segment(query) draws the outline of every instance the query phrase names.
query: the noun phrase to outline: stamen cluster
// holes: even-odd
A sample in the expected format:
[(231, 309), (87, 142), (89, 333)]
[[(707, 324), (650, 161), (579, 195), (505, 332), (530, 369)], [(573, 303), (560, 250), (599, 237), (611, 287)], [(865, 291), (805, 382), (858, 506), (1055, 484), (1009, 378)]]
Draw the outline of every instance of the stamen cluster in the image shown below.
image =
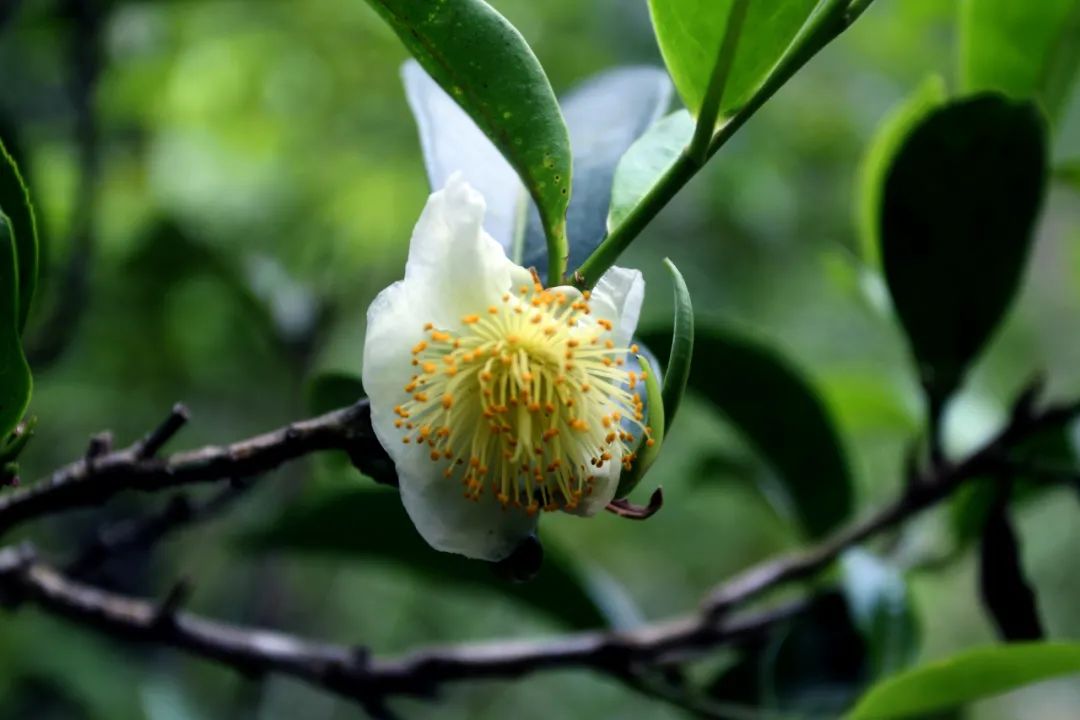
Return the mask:
[(488, 488), (504, 507), (517, 507), (531, 515), (541, 510), (574, 509), (591, 493), (598, 474), (612, 472), (611, 462), (628, 469), (636, 458), (630, 446), (635, 436), (625, 428), (637, 426), (648, 436), (639, 388), (645, 376), (627, 368), (626, 353), (637, 353), (637, 347), (615, 347), (612, 320), (593, 317), (588, 294), (569, 288), (545, 289), (534, 276), (534, 282), (502, 295), (501, 302), (461, 318), (461, 326), (455, 330), (424, 325), (425, 338), (412, 347), (414, 373), (403, 389), (409, 399), (394, 408), (396, 427), (405, 431), (401, 442), (423, 446), (432, 462), (444, 464), (444, 478), (461, 482), (465, 497), (476, 502)]

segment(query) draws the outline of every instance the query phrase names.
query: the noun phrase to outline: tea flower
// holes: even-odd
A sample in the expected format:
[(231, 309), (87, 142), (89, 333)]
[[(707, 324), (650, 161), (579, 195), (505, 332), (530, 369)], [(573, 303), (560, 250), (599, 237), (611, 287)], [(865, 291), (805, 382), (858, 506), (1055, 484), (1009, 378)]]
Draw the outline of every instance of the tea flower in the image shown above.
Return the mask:
[(613, 499), (621, 470), (634, 462), (632, 430), (644, 432), (643, 378), (626, 364), (645, 289), (640, 272), (612, 267), (589, 294), (570, 287), (544, 288), (535, 274), (509, 261), (500, 245), (482, 229), (485, 199), (456, 174), (443, 189), (431, 195), (413, 233), (404, 278), (382, 291), (369, 307), (362, 379), (369, 396), (374, 432), (395, 463), (403, 504), (421, 535), (435, 548), (487, 560), (503, 559), (535, 527), (539, 512), (561, 510), (581, 515), (593, 515)]

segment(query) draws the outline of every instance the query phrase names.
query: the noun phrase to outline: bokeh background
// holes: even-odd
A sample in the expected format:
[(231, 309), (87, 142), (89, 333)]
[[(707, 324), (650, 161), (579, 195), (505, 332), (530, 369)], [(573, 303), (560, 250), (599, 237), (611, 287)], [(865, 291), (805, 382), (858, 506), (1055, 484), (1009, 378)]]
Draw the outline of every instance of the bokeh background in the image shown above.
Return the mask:
[[(329, 371), (359, 374), (366, 307), (379, 290), (402, 274), (410, 231), (428, 192), (417, 135), (398, 74), (407, 52), (361, 0), (243, 1), (7, 0), (0, 5), (0, 133), (21, 148), (47, 246), (47, 273), (32, 324), (38, 433), (23, 462), (28, 481), (82, 454), (90, 435), (108, 427), (125, 444), (159, 421), (174, 401), (186, 402), (194, 418), (172, 447), (236, 440), (316, 410), (310, 381)], [(919, 390), (880, 281), (861, 266), (855, 227), (855, 182), (860, 159), (885, 113), (933, 72), (955, 81), (957, 2), (950, 0), (881, 0), (775, 97), (644, 233), (620, 264), (641, 268), (649, 283), (642, 327), (670, 324), (671, 288), (660, 260), (670, 255), (686, 276), (702, 325), (715, 318), (738, 324), (781, 350), (819, 388), (842, 432), (864, 510), (898, 492), (904, 449), (921, 428)], [(369, 482), (335, 457), (291, 464), (265, 478), (225, 514), (143, 551), (124, 554), (93, 575), (94, 580), (133, 593), (160, 597), (179, 576), (193, 582), (192, 610), (397, 654), (420, 644), (541, 635), (566, 630), (566, 620), (501, 592), (497, 583), (457, 586), (395, 558), (395, 532), (350, 545), (347, 538), (382, 531), (354, 523), (322, 543), (270, 531), (285, 510)], [(769, 470), (707, 404), (689, 399), (647, 484), (663, 484), (667, 505), (652, 521), (546, 517), (542, 536), (618, 624), (690, 611), (709, 587), (742, 567), (803, 542), (781, 503), (771, 502)], [(121, 645), (27, 609), (0, 616), (0, 718), (174, 719), (233, 718), (332, 720), (362, 716), (359, 709), (285, 679), (251, 680), (171, 651)], [(1010, 397), (1037, 372), (1045, 372), (1054, 397), (1080, 394), (1080, 195), (1065, 184), (1051, 186), (1023, 291), (1012, 313), (949, 413), (948, 441), (956, 452), (972, 445), (1002, 421)], [(530, 42), (559, 93), (614, 65), (661, 64), (643, 0), (493, 0)], [(920, 519), (888, 545), (901, 561), (918, 565), (909, 578), (926, 660), (995, 639), (978, 603), (972, 550), (955, 551), (948, 507)], [(440, 702), (395, 702), (408, 718), (683, 717), (681, 712), (586, 673), (551, 673), (512, 683), (475, 683), (448, 688)], [(1080, 526), (1075, 488), (1043, 491), (1019, 508), (1024, 554), (1051, 637), (1080, 637)], [(166, 499), (126, 494), (102, 509), (64, 514), (23, 532), (59, 562), (71, 557), (99, 525), (164, 503)], [(968, 715), (975, 718), (1075, 717), (1080, 683), (1063, 680), (979, 704)], [(1055, 139), (1055, 160), (1080, 157), (1080, 103), (1075, 96)]]

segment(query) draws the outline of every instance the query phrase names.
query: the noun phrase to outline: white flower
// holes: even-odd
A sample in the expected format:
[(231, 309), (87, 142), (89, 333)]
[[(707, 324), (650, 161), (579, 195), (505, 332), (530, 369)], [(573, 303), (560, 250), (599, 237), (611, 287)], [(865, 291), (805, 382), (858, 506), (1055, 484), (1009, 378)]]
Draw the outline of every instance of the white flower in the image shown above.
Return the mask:
[(413, 232), (404, 278), (382, 291), (369, 307), (362, 373), (375, 433), (395, 462), (403, 504), (421, 535), (435, 548), (487, 560), (504, 559), (535, 527), (539, 510), (561, 510), (591, 516), (612, 500), (622, 468), (633, 462), (632, 437), (624, 423), (642, 426), (642, 381), (626, 364), (645, 289), (640, 271), (611, 268), (590, 295), (571, 287), (544, 288), (533, 273), (509, 261), (500, 245), (482, 229), (485, 199), (456, 174), (442, 190), (432, 194)]

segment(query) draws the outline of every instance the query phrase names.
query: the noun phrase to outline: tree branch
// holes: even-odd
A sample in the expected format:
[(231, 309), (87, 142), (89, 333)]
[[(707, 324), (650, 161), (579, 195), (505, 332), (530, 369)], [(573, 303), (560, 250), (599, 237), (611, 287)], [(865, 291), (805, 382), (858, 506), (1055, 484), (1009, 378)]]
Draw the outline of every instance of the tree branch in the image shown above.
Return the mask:
[[(697, 614), (650, 624), (630, 631), (575, 633), (537, 641), (513, 641), (426, 648), (397, 658), (375, 659), (365, 649), (311, 641), (280, 633), (226, 624), (177, 611), (179, 592), (160, 604), (115, 594), (73, 580), (37, 559), (29, 547), (0, 549), (0, 595), (13, 605), (23, 601), (114, 636), (175, 647), (250, 674), (279, 673), (298, 678), (382, 712), (384, 699), (398, 695), (431, 696), (444, 683), (480, 679), (508, 679), (550, 669), (587, 668), (625, 679), (644, 669), (687, 661), (726, 643), (753, 639), (804, 610), (806, 599), (736, 616), (733, 610), (777, 587), (815, 574), (848, 548), (894, 526), (945, 499), (966, 480), (986, 475), (1009, 460), (1006, 453), (1018, 442), (1071, 421), (1080, 415), (1079, 402), (1035, 412), (1014, 413), (1010, 423), (982, 448), (956, 463), (932, 463), (897, 501), (805, 551), (762, 563), (721, 585), (708, 596)], [(256, 474), (303, 454), (325, 449), (370, 450), (371, 438), (367, 402), (361, 403), (222, 448), (212, 447), (178, 454), (164, 460), (137, 459), (135, 447), (94, 458), (88, 475), (85, 460), (69, 465), (41, 486), (11, 494), (0, 507), (0, 519), (9, 527), (17, 520), (68, 507), (99, 502), (123, 488), (151, 490), (187, 483)]]
[[(269, 471), (289, 461), (318, 451), (344, 450), (358, 467), (379, 479), (387, 480), (378, 463), (386, 456), (371, 430), (369, 409), (366, 399), (353, 405), (311, 419), (295, 422), (271, 432), (224, 446), (209, 446), (161, 458), (146, 456), (146, 439), (124, 449), (88, 456), (59, 469), (48, 478), (0, 497), (0, 535), (25, 521), (68, 509), (98, 505), (124, 490), (158, 491), (184, 485), (250, 477)], [(150, 436), (151, 441), (159, 437), (160, 429)], [(167, 421), (162, 427), (173, 429), (173, 423)]]
[(671, 662), (715, 647), (720, 643), (749, 639), (796, 615), (806, 604), (801, 600), (714, 624), (701, 615), (668, 621), (627, 632), (582, 632), (540, 641), (510, 641), (427, 648), (393, 659), (373, 659), (364, 648), (311, 641), (286, 634), (218, 622), (175, 610), (171, 603), (155, 603), (108, 592), (74, 581), (37, 559), (32, 549), (26, 546), (0, 549), (0, 591), (9, 604), (27, 603), (112, 636), (140, 642), (171, 646), (225, 665), (246, 674), (279, 673), (368, 704), (396, 695), (432, 696), (443, 683), (480, 679), (508, 679), (547, 669), (586, 668), (620, 676), (638, 666)]

